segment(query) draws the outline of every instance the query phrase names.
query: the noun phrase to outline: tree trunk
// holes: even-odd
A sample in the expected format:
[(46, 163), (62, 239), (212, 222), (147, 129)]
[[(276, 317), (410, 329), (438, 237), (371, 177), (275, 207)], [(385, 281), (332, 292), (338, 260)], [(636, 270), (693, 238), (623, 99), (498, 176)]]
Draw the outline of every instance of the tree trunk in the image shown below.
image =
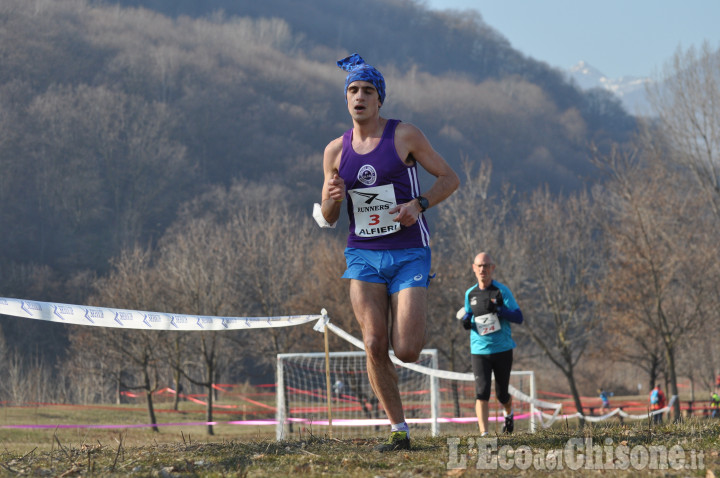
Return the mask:
[[(454, 379), (451, 383), (451, 387), (454, 405), (455, 412), (455, 416), (460, 418), (460, 409), (459, 398), (458, 383)], [(454, 341), (450, 341), (450, 370), (456, 371), (455, 364), (455, 352)]]
[(677, 397), (673, 406), (673, 420), (678, 422), (682, 419), (681, 414), (680, 403), (677, 382), (676, 367), (674, 359), (674, 349), (672, 345), (666, 342), (666, 355), (669, 384), (669, 388), (665, 389), (669, 391), (667, 398), (669, 401), (673, 395)]
[(648, 390), (652, 390), (655, 386), (657, 382), (658, 376), (659, 360), (657, 355), (653, 354), (652, 359), (649, 376), (649, 386)]
[(157, 426), (157, 422), (155, 414), (154, 409), (152, 394), (152, 389), (150, 381), (149, 371), (144, 367), (145, 390), (149, 416), (150, 422), (153, 425), (151, 429), (155, 432), (159, 432), (159, 428)]
[[(577, 411), (584, 416), (584, 413), (580, 396), (577, 388), (572, 365), (569, 364), (567, 372), (565, 373)], [(585, 424), (584, 418), (579, 418), (579, 426), (582, 428)]]
[(173, 373), (173, 378), (175, 391), (175, 395), (173, 403), (173, 409), (177, 412), (179, 408), (180, 394), (181, 392), (180, 387), (180, 383), (181, 375), (179, 371), (175, 370)]
[[(182, 376), (180, 371), (176, 367), (173, 372), (174, 383), (175, 391), (175, 396), (173, 404), (173, 409), (178, 412), (180, 397), (181, 389), (180, 381)], [(174, 356), (178, 367), (179, 366), (179, 362), (177, 358), (181, 354), (179, 353), (180, 345), (180, 340), (176, 337), (173, 343), (174, 347)]]
[(208, 388), (207, 399), (207, 408), (206, 412), (207, 430), (208, 435), (214, 435), (214, 431), (212, 423), (213, 419), (213, 384), (214, 368), (212, 364), (208, 363), (206, 365), (206, 370), (208, 379), (207, 390)]

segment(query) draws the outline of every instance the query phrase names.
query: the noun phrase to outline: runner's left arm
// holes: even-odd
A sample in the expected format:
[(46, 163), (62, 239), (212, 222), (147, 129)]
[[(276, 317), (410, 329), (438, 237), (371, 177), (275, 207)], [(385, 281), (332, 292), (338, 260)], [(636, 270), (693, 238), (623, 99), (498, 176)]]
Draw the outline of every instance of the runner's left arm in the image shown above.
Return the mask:
[[(422, 132), (416, 127), (407, 123), (399, 123), (396, 132), (396, 147), (401, 158), (411, 157), (436, 179), (432, 186), (421, 195), (428, 200), (429, 207), (437, 205), (452, 194), (458, 187), (460, 183), (459, 177), (440, 154), (435, 150)], [(414, 224), (421, 212), (421, 208), (417, 200), (413, 199), (407, 203), (396, 206), (390, 213), (399, 212), (395, 220), (406, 226)]]

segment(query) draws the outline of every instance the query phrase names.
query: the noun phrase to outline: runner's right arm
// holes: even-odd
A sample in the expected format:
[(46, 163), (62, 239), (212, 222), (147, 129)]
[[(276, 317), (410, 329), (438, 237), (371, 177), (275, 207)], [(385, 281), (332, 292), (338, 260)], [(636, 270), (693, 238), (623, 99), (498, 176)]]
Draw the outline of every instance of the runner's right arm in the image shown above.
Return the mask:
[(339, 219), (342, 202), (345, 197), (345, 184), (338, 172), (342, 148), (342, 136), (329, 143), (325, 149), (324, 154), (323, 161), (324, 181), (322, 191), (321, 209), (323, 216), (328, 223), (335, 223)]

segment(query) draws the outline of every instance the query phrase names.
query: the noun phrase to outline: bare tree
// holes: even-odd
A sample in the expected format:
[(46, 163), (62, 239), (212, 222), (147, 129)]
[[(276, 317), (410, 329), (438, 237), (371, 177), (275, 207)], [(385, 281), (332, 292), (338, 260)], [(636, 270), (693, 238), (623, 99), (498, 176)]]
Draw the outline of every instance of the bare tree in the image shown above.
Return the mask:
[[(319, 312), (321, 305), (317, 304), (315, 310), (296, 311), (291, 309), (302, 298), (309, 283), (308, 273), (311, 269), (310, 256), (309, 220), (298, 217), (281, 198), (287, 197), (287, 191), (245, 183), (238, 183), (229, 188), (218, 188), (188, 205), (177, 223), (161, 242), (156, 268), (165, 285), (163, 289), (166, 299), (176, 310), (195, 315), (272, 317), (282, 315), (296, 315)], [(208, 389), (207, 419), (212, 422), (213, 387), (220, 370), (233, 368), (236, 378), (240, 373), (236, 368), (248, 354), (237, 354), (237, 345), (252, 353), (258, 365), (273, 364), (276, 355), (321, 338), (308, 327), (291, 327), (280, 329), (270, 328), (254, 331), (232, 332), (201, 332), (192, 336), (187, 363), (176, 367), (192, 382)]]
[(15, 403), (23, 403), (29, 399), (28, 392), (27, 379), (25, 375), (25, 366), (23, 357), (19, 354), (17, 350), (13, 350), (4, 357), (5, 367), (2, 388), (5, 396)]
[(68, 354), (61, 368), (60, 378), (66, 382), (67, 394), (68, 401), (74, 401), (87, 404), (92, 403), (104, 403), (106, 399), (113, 396), (115, 403), (121, 403), (121, 378), (131, 373), (130, 367), (124, 365), (126, 360), (121, 357), (119, 361), (117, 355), (101, 329), (90, 327), (84, 327), (74, 326), (69, 338)]
[(476, 280), (472, 272), (471, 264), (476, 254), (483, 251), (490, 251), (499, 263), (511, 253), (504, 246), (504, 231), (510, 219), (512, 192), (505, 187), (500, 197), (489, 196), (489, 190), (491, 182), (492, 165), (489, 160), (481, 161), (476, 171), (472, 163), (467, 157), (463, 159), (464, 185), (439, 206), (437, 227), (433, 234), (433, 272), (437, 275), (431, 282), (431, 291), (428, 296), (428, 335), (432, 344), (449, 363), (451, 370), (466, 372), (470, 367), (468, 332), (462, 328), (455, 318), (455, 313), (464, 303), (464, 293)]
[[(287, 206), (275, 198), (287, 196), (269, 188), (239, 182), (229, 189), (218, 188), (186, 205), (178, 220), (163, 238), (155, 252), (136, 248), (123, 254), (114, 264), (112, 274), (97, 282), (98, 293), (92, 300), (108, 305), (145, 310), (163, 310), (202, 316), (270, 316), (298, 314), (290, 308), (295, 304), (308, 303), (308, 272), (311, 268), (309, 249), (309, 223), (298, 219)], [(272, 363), (276, 354), (321, 338), (307, 327), (292, 327), (282, 330), (269, 329), (239, 332), (201, 332), (185, 334), (181, 337), (168, 332), (118, 331), (103, 335), (102, 341), (124, 358), (126, 362), (134, 363), (141, 382), (133, 385), (123, 378), (126, 387), (139, 387), (146, 391), (150, 405), (152, 392), (157, 390), (160, 381), (158, 363), (160, 359), (174, 369), (176, 390), (180, 374), (193, 383), (207, 388), (207, 422), (213, 422), (214, 385), (220, 372), (228, 371), (249, 354), (237, 352), (235, 344), (246, 345), (260, 363)], [(120, 380), (127, 371), (117, 370), (116, 379)], [(214, 434), (209, 424), (207, 433)]]
[[(295, 310), (316, 313), (322, 309), (326, 309), (331, 322), (356, 337), (361, 337), (361, 330), (355, 319), (354, 313), (349, 298), (349, 280), (340, 279), (346, 268), (346, 264), (343, 252), (346, 244), (344, 236), (334, 234), (325, 234), (329, 231), (316, 228), (312, 233), (312, 247), (306, 251), (310, 265), (305, 274), (303, 293), (291, 301), (289, 305)], [(315, 333), (317, 337), (309, 336), (302, 345), (305, 351), (321, 351), (323, 346), (320, 334)], [(329, 345), (332, 350), (349, 350), (350, 344), (332, 334), (329, 338)]]
[(691, 400), (695, 401), (695, 390), (698, 386), (705, 394), (705, 400), (716, 387), (715, 383), (720, 361), (720, 346), (716, 338), (720, 335), (720, 323), (716, 320), (706, 320), (702, 327), (695, 329), (688, 337), (683, 347), (679, 350), (678, 361), (680, 373), (690, 379), (692, 396)]
[[(25, 357), (16, 347), (6, 352), (0, 359), (4, 364), (4, 371), (0, 385), (0, 396), (4, 396), (14, 402), (19, 404), (29, 402), (39, 402), (56, 400), (58, 395), (55, 381), (50, 368), (44, 365), (41, 357), (37, 354), (29, 358)], [(0, 353), (4, 352), (0, 348)]]
[[(471, 368), (470, 350), (468, 333), (456, 318), (456, 311), (463, 306), (465, 291), (477, 281), (472, 272), (471, 264), (476, 254), (483, 251), (491, 252), (496, 261), (502, 262), (513, 253), (504, 247), (504, 232), (510, 219), (512, 207), (513, 191), (507, 187), (502, 187), (500, 196), (490, 195), (492, 164), (489, 160), (478, 162), (477, 169), (468, 157), (463, 157), (463, 186), (437, 208), (437, 225), (433, 233), (433, 272), (436, 276), (431, 280), (428, 298), (428, 345), (438, 349), (441, 359), (447, 362), (450, 370), (467, 373)], [(458, 382), (451, 383), (456, 413), (460, 414)], [(505, 280), (504, 270), (500, 267), (499, 274)]]
[(159, 371), (160, 356), (158, 352), (158, 335), (163, 332), (138, 330), (117, 330), (104, 328), (100, 330), (104, 339), (103, 343), (108, 347), (105, 352), (115, 363), (119, 362), (126, 363), (131, 373), (121, 373), (125, 370), (115, 368), (109, 371), (114, 377), (122, 388), (129, 390), (138, 390), (144, 392), (147, 405), (150, 423), (154, 432), (159, 432), (155, 412), (153, 395), (159, 390), (161, 382)]
[(714, 51), (706, 41), (699, 51), (692, 47), (685, 51), (678, 49), (672, 60), (665, 68), (662, 76), (649, 91), (649, 100), (659, 119), (660, 134), (664, 136), (672, 148), (670, 160), (688, 169), (712, 206), (715, 216), (720, 219), (720, 49)]
[[(605, 252), (594, 204), (585, 192), (565, 197), (553, 197), (546, 189), (536, 191), (527, 203), (522, 203), (520, 220), (513, 229), (512, 249), (519, 251), (513, 277), (522, 282), (517, 289), (527, 321), (517, 331), (527, 334), (566, 378), (578, 412), (583, 410), (575, 375), (578, 364), (591, 343), (599, 332), (600, 319), (596, 309), (597, 290), (603, 271)], [(509, 240), (505, 247), (512, 247)]]
[[(678, 353), (696, 328), (711, 316), (716, 316), (714, 304), (715, 290), (714, 263), (716, 259), (715, 240), (704, 225), (713, 215), (702, 195), (692, 188), (683, 170), (673, 167), (661, 148), (647, 144), (639, 154), (615, 148), (604, 160), (611, 179), (607, 183), (603, 205), (612, 220), (605, 224), (612, 252), (605, 267), (611, 272), (612, 279), (606, 282), (604, 302), (616, 327), (621, 329), (628, 319), (645, 328), (647, 336), (659, 338), (662, 345), (669, 393), (677, 396)], [(680, 419), (679, 402), (675, 402), (674, 419)]]
[(626, 292), (612, 283), (615, 279), (611, 274), (601, 289), (605, 292), (602, 296), (603, 304), (607, 300), (606, 307), (601, 308), (598, 312), (603, 318), (602, 329), (603, 339), (597, 344), (599, 359), (604, 361), (608, 359), (624, 363), (631, 366), (640, 368), (647, 376), (648, 390), (652, 389), (666, 371), (664, 347), (660, 336), (655, 329), (650, 329), (642, 322), (637, 321), (634, 316), (618, 312), (616, 302), (624, 303), (629, 298), (620, 298), (616, 294)]
[[(649, 98), (654, 112), (659, 119), (657, 136), (662, 136), (670, 147), (669, 160), (690, 172), (707, 202), (711, 207), (716, 220), (706, 220), (701, 228), (716, 237), (720, 231), (720, 49), (714, 49), (706, 42), (698, 49), (691, 47), (686, 50), (678, 49), (670, 62), (665, 66), (662, 76), (649, 91)], [(712, 344), (706, 344), (703, 339), (713, 334), (702, 334), (692, 341), (695, 345), (684, 355), (690, 357), (699, 349), (704, 349), (706, 358), (697, 365), (702, 368), (714, 356)], [(716, 370), (707, 370), (699, 376), (702, 384), (709, 378), (711, 384)], [(703, 270), (704, 274), (718, 262), (713, 260)], [(707, 295), (720, 297), (720, 287)], [(711, 315), (718, 307), (710, 307)], [(697, 371), (697, 367), (690, 366), (689, 370)]]
[[(206, 216), (177, 223), (161, 242), (155, 270), (162, 284), (162, 295), (173, 311), (194, 315), (233, 316), (244, 296), (236, 280), (237, 268), (241, 258), (231, 231)], [(164, 344), (165, 355), (178, 373), (194, 384), (205, 387), (207, 393), (206, 420), (209, 424), (213, 419), (214, 386), (217, 372), (224, 362), (231, 360), (234, 354), (221, 351), (228, 333), (213, 331), (192, 332), (187, 338), (174, 337)], [(208, 434), (214, 434), (213, 425), (208, 425)]]
[[(314, 225), (308, 215), (298, 216), (285, 203), (271, 199), (262, 204), (249, 205), (238, 211), (229, 225), (237, 239), (239, 257), (243, 258), (236, 272), (238, 283), (247, 296), (242, 308), (247, 315), (254, 314), (266, 317), (282, 315), (317, 314), (323, 306), (318, 303), (313, 310), (291, 310), (294, 303), (300, 303), (311, 280), (308, 275), (312, 267), (310, 250), (314, 247), (312, 236)], [(309, 327), (300, 326), (287, 329), (268, 328), (254, 333), (250, 338), (260, 361), (275, 363), (275, 355), (302, 347), (309, 341), (320, 344), (318, 334)]]
[[(92, 334), (82, 335), (83, 339), (74, 340), (74, 345), (78, 347), (94, 347), (99, 357), (113, 364), (124, 363), (127, 367), (110, 366), (104, 369), (121, 387), (131, 390), (142, 390), (145, 394), (149, 417), (154, 431), (159, 432), (154, 409), (153, 394), (159, 389), (160, 381), (158, 368), (160, 357), (161, 342), (166, 338), (167, 332), (159, 331), (129, 330), (100, 328)], [(151, 255), (150, 249), (135, 248), (122, 254), (117, 260), (113, 261), (113, 270), (107, 277), (96, 280), (96, 294), (90, 298), (89, 303), (110, 307), (127, 308), (141, 310), (162, 310), (163, 305), (159, 300), (159, 282), (150, 265)]]

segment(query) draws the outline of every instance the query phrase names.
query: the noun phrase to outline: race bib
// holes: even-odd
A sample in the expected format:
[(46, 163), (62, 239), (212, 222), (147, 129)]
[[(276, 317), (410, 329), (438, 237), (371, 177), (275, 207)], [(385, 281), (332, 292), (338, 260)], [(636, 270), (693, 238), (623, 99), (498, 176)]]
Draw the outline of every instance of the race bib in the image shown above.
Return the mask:
[(489, 313), (479, 317), (475, 317), (475, 321), (478, 332), (481, 336), (487, 335), (499, 331), (501, 327), (498, 317), (496, 313)]
[(393, 185), (389, 184), (388, 185), (349, 190), (348, 193), (352, 202), (353, 212), (355, 223), (355, 234), (359, 237), (374, 237), (387, 235), (400, 230), (401, 226), (399, 222), (393, 222), (394, 215), (389, 214), (386, 212), (396, 206), (396, 200)]

